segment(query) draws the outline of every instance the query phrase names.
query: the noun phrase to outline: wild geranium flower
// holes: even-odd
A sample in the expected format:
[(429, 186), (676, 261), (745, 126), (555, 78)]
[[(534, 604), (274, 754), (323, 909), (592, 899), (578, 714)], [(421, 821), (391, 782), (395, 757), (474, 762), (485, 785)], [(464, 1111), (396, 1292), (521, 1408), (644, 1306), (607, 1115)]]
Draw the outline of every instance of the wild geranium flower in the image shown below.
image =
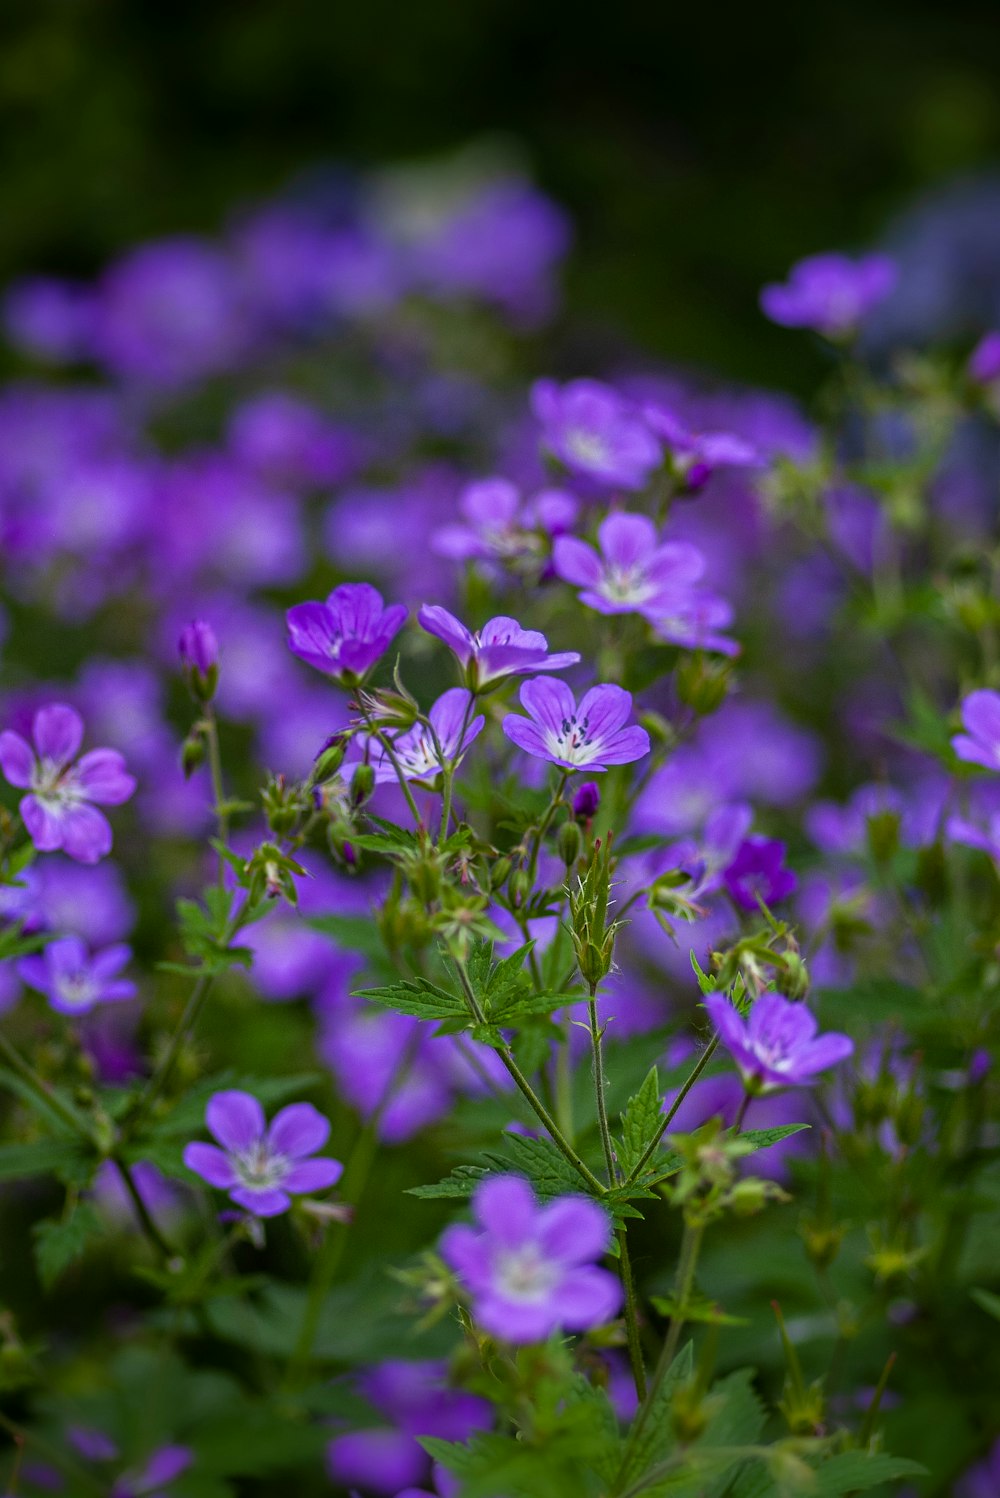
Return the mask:
[(811, 1085), (821, 1073), (834, 1067), (853, 1053), (854, 1043), (848, 1036), (835, 1032), (817, 1036), (817, 1020), (804, 1004), (789, 1001), (777, 993), (767, 992), (756, 999), (746, 1017), (742, 1017), (725, 994), (708, 994), (703, 1001), (723, 1043), (733, 1058), (743, 1078), (747, 1091), (758, 1094), (786, 1087)]
[(966, 733), (954, 736), (951, 742), (956, 755), (963, 761), (978, 764), (992, 770), (1000, 771), (1000, 693), (984, 689), (972, 692), (965, 699), (962, 705), (961, 714)]
[(62, 1013), (75, 1015), (87, 1012), (101, 1003), (131, 999), (136, 993), (135, 983), (118, 976), (131, 958), (131, 948), (125, 944), (114, 944), (92, 954), (78, 936), (67, 936), (50, 942), (41, 953), (22, 958), (18, 964), (19, 976), (31, 987), (46, 995), (52, 1007)]
[(610, 1218), (594, 1200), (567, 1195), (540, 1207), (528, 1182), (515, 1175), (492, 1177), (479, 1185), (471, 1202), (478, 1229), (462, 1224), (448, 1228), (441, 1241), (441, 1254), (472, 1297), (473, 1313), (484, 1330), (511, 1343), (539, 1342), (558, 1330), (583, 1331), (606, 1322), (616, 1314), (622, 1298), (617, 1278), (592, 1263), (607, 1251), (611, 1235)]
[(254, 1096), (243, 1091), (229, 1090), (214, 1094), (206, 1107), (206, 1126), (220, 1147), (198, 1142), (187, 1144), (183, 1156), (186, 1167), (215, 1187), (227, 1191), (232, 1200), (256, 1217), (272, 1217), (289, 1210), (292, 1196), (323, 1190), (335, 1184), (342, 1174), (342, 1163), (330, 1158), (310, 1158), (326, 1143), (330, 1130), (330, 1122), (308, 1103), (292, 1104), (280, 1110), (268, 1127), (262, 1106)]
[(194, 1461), (194, 1451), (186, 1446), (172, 1444), (158, 1448), (149, 1458), (144, 1467), (138, 1470), (122, 1474), (115, 1482), (110, 1491), (110, 1498), (165, 1498), (171, 1483), (188, 1469)]
[(968, 373), (971, 380), (985, 386), (992, 386), (1000, 380), (1000, 331), (991, 331), (984, 335), (973, 351), (968, 361)]
[(33, 748), (18, 734), (9, 730), (0, 734), (0, 768), (10, 784), (30, 792), (19, 802), (24, 824), (36, 848), (42, 851), (60, 850), (81, 863), (95, 863), (109, 852), (112, 846), (112, 827), (95, 805), (118, 805), (129, 799), (135, 788), (135, 778), (127, 772), (122, 754), (110, 749), (93, 749), (75, 761), (83, 736), (83, 720), (71, 706), (53, 703), (36, 712), (32, 725)]
[(597, 685), (588, 691), (578, 705), (570, 689), (559, 680), (533, 679), (523, 684), (520, 694), (521, 704), (529, 714), (530, 720), (515, 714), (507, 715), (502, 726), (504, 734), (521, 749), (570, 770), (585, 768), (594, 771), (605, 771), (609, 765), (629, 763), (649, 753), (650, 743), (647, 731), (635, 723), (625, 726), (632, 707), (632, 695), (614, 684)]
[(544, 490), (526, 502), (517, 487), (506, 479), (495, 477), (469, 485), (458, 502), (464, 520), (439, 527), (432, 535), (432, 546), (438, 554), (460, 561), (476, 559), (480, 560), (507, 561), (535, 554), (542, 549), (546, 537), (560, 535), (572, 528), (579, 510), (579, 503), (572, 495), (560, 490)]
[(551, 380), (537, 381), (531, 392), (532, 410), (542, 425), (542, 443), (568, 470), (602, 484), (633, 491), (642, 490), (663, 459), (661, 444), (633, 405), (608, 386), (594, 380), (579, 379), (562, 386)]
[(787, 327), (812, 329), (833, 340), (843, 340), (852, 336), (870, 311), (888, 296), (896, 285), (898, 271), (894, 260), (882, 254), (871, 254), (855, 260), (837, 253), (824, 253), (804, 259), (793, 266), (786, 283), (765, 285), (760, 294), (761, 309), (771, 321)]
[(581, 656), (576, 652), (549, 653), (546, 637), (537, 631), (523, 629), (514, 618), (499, 616), (488, 621), (477, 633), (473, 633), (445, 608), (435, 605), (425, 605), (418, 611), (419, 622), (425, 630), (443, 641), (455, 655), (464, 670), (469, 687), (474, 691), (481, 691), (507, 677), (540, 671), (557, 671), (578, 663)]
[(755, 835), (743, 839), (732, 860), (724, 870), (723, 878), (728, 892), (735, 903), (744, 910), (755, 911), (759, 909), (758, 896), (769, 906), (786, 898), (794, 892), (797, 886), (796, 874), (782, 865), (786, 850), (783, 842)]
[(324, 603), (313, 601), (294, 606), (286, 614), (289, 647), (295, 655), (330, 677), (351, 685), (364, 676), (386, 651), (405, 621), (408, 609), (402, 604), (384, 606), (381, 594), (368, 583), (348, 584), (335, 588)]
[(710, 651), (729, 656), (737, 656), (740, 651), (739, 643), (722, 632), (732, 623), (733, 610), (725, 599), (698, 587), (679, 591), (656, 607), (649, 606), (645, 613), (656, 634), (665, 641), (687, 649)]
[(704, 570), (704, 558), (698, 549), (686, 542), (660, 543), (654, 523), (644, 515), (618, 513), (608, 516), (598, 528), (599, 550), (575, 537), (564, 536), (555, 541), (553, 567), (558, 577), (581, 588), (580, 601), (603, 614), (655, 611), (658, 603), (666, 607), (670, 599), (697, 582)]
[(643, 416), (651, 430), (661, 439), (667, 451), (672, 474), (686, 493), (692, 494), (702, 489), (717, 469), (727, 467), (757, 467), (763, 460), (757, 448), (736, 434), (724, 431), (694, 432), (685, 425), (675, 413), (658, 404), (649, 404), (643, 407)]
[[(407, 780), (433, 779), (448, 763), (457, 763), (485, 726), (485, 717), (480, 714), (473, 717), (474, 695), (463, 688), (452, 688), (442, 694), (427, 714), (429, 725), (420, 722), (392, 739), (393, 755)], [(386, 783), (397, 779), (397, 772), (383, 743), (376, 737), (370, 736), (361, 741), (362, 752), (359, 758), (366, 758), (374, 770), (376, 783)]]

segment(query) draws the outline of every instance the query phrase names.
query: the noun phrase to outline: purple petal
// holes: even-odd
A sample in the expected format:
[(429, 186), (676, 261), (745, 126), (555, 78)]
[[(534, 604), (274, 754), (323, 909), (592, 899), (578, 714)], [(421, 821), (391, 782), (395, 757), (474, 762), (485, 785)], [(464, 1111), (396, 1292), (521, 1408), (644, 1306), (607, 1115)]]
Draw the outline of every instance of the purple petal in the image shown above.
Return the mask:
[(596, 588), (604, 578), (601, 560), (592, 546), (576, 538), (563, 536), (556, 540), (553, 551), (553, 568), (557, 575), (565, 581), (575, 585)]
[(308, 1103), (296, 1103), (281, 1109), (273, 1120), (267, 1134), (268, 1142), (273, 1152), (293, 1160), (313, 1154), (323, 1147), (330, 1135), (330, 1122), (318, 1110)]
[(652, 520), (642, 515), (616, 513), (609, 516), (601, 523), (598, 532), (601, 549), (607, 562), (616, 567), (631, 569), (638, 566), (653, 553), (657, 544), (657, 532)]
[(64, 704), (51, 704), (36, 712), (33, 723), (33, 737), (39, 756), (50, 759), (59, 764), (65, 764), (74, 758), (81, 744), (83, 735), (83, 720), (74, 708)]
[(144, 1470), (133, 1482), (139, 1492), (151, 1494), (172, 1481), (191, 1466), (195, 1456), (190, 1448), (178, 1445), (170, 1445), (161, 1448), (152, 1455)]
[(576, 714), (576, 703), (572, 692), (566, 684), (559, 680), (539, 677), (528, 680), (520, 687), (520, 700), (532, 719), (544, 730), (561, 735), (564, 722)]
[(550, 1300), (536, 1305), (513, 1301), (492, 1290), (477, 1297), (474, 1309), (475, 1319), (483, 1329), (500, 1340), (520, 1345), (543, 1341), (559, 1326), (559, 1319)]
[(966, 735), (957, 735), (952, 738), (952, 746), (958, 758), (965, 762), (974, 763), (993, 770), (1000, 768), (1000, 749), (992, 749), (981, 742)]
[(12, 731), (0, 732), (0, 769), (8, 782), (21, 789), (27, 788), (31, 783), (35, 760), (35, 756), (31, 748), (20, 735)]
[(469, 630), (453, 615), (443, 607), (435, 605), (423, 605), (418, 612), (419, 623), (425, 631), (442, 640), (456, 655), (463, 665), (467, 664), (473, 652), (473, 639)]
[(78, 781), (89, 800), (105, 805), (118, 805), (128, 800), (135, 790), (136, 782), (134, 777), (128, 773), (123, 756), (116, 751), (109, 749), (99, 749), (89, 752), (80, 758), (76, 772)]
[(41, 801), (32, 794), (21, 799), (20, 810), (25, 826), (34, 845), (41, 851), (53, 851), (62, 847), (66, 812), (62, 810), (57, 810), (48, 803)]
[(632, 708), (632, 695), (624, 689), (612, 683), (592, 687), (581, 700), (575, 714), (579, 722), (588, 721), (588, 741), (599, 746), (599, 751), (603, 757), (604, 744), (626, 721)]
[(283, 1179), (282, 1186), (288, 1193), (301, 1194), (324, 1190), (334, 1185), (343, 1174), (343, 1167), (340, 1162), (329, 1158), (316, 1158), (296, 1164)]
[(327, 606), (344, 635), (369, 639), (375, 634), (383, 615), (384, 607), (382, 596), (372, 585), (365, 583), (346, 583), (335, 588), (327, 598)]
[(969, 733), (996, 754), (1000, 753), (1000, 693), (988, 690), (979, 690), (971, 693), (962, 703), (962, 722)]
[(237, 1185), (239, 1178), (227, 1154), (215, 1146), (199, 1142), (193, 1142), (184, 1147), (183, 1160), (186, 1167), (216, 1188), (227, 1190)]
[(472, 1200), (474, 1216), (497, 1245), (514, 1246), (523, 1243), (533, 1228), (537, 1210), (534, 1194), (528, 1181), (516, 1175), (489, 1177), (477, 1187)]
[(546, 745), (542, 732), (536, 724), (518, 714), (510, 714), (503, 720), (502, 730), (506, 737), (526, 752), (537, 757), (553, 759)]
[(485, 1237), (466, 1224), (456, 1224), (447, 1228), (441, 1237), (439, 1247), (442, 1258), (470, 1290), (478, 1294), (487, 1290), (492, 1281), (492, 1269), (488, 1242)]
[(224, 1148), (239, 1153), (250, 1149), (264, 1137), (266, 1126), (264, 1111), (258, 1100), (250, 1094), (237, 1090), (227, 1090), (214, 1094), (209, 1100), (206, 1110), (206, 1124), (209, 1131)]
[(257, 1217), (266, 1218), (282, 1214), (291, 1207), (291, 1199), (285, 1191), (274, 1188), (258, 1189), (242, 1186), (229, 1191), (230, 1198), (239, 1205), (245, 1208)]
[[(464, 688), (459, 687), (447, 690), (439, 697), (430, 710), (428, 717), (436, 733), (445, 757), (450, 758), (459, 750), (463, 723), (468, 727), (471, 717), (473, 698), (471, 693)], [(484, 720), (480, 719), (480, 727)]]
[(109, 980), (115, 977), (130, 960), (132, 955), (131, 949), (127, 944), (122, 943), (112, 945), (95, 954), (91, 963), (91, 969), (94, 975), (104, 980)]
[(617, 1314), (622, 1300), (622, 1287), (614, 1275), (597, 1267), (588, 1266), (568, 1272), (553, 1295), (553, 1308), (557, 1315), (560, 1326), (573, 1331), (584, 1331), (607, 1322)]
[(84, 804), (69, 806), (63, 816), (62, 838), (61, 845), (67, 855), (79, 862), (87, 864), (96, 863), (110, 852), (112, 847), (112, 829), (106, 817), (95, 807)]
[(538, 1215), (535, 1231), (538, 1243), (547, 1257), (572, 1265), (588, 1262), (606, 1253), (611, 1233), (610, 1223), (607, 1215), (597, 1203), (586, 1198), (563, 1197), (544, 1207)]

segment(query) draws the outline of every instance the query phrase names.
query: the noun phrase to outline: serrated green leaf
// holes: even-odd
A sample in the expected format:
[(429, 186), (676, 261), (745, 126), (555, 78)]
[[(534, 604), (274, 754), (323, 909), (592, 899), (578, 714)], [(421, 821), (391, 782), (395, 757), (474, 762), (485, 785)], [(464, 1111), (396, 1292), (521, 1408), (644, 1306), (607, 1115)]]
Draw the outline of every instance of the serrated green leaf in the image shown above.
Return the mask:
[(693, 1366), (693, 1347), (689, 1341), (677, 1354), (650, 1403), (649, 1412), (637, 1434), (633, 1433), (626, 1443), (626, 1454), (616, 1486), (621, 1492), (634, 1485), (669, 1454), (676, 1442), (669, 1416), (670, 1408), (677, 1389), (691, 1377)]
[(662, 1115), (662, 1098), (657, 1067), (653, 1066), (647, 1074), (638, 1092), (630, 1098), (621, 1118), (621, 1138), (618, 1150), (619, 1163), (627, 1176), (639, 1162), (660, 1126)]
[(65, 1220), (46, 1219), (39, 1222), (33, 1227), (36, 1266), (44, 1289), (48, 1290), (65, 1271), (82, 1257), (95, 1238), (101, 1236), (104, 1230), (102, 1220), (93, 1206), (87, 1202), (80, 1202)]
[(463, 998), (440, 987), (423, 978), (401, 980), (391, 984), (358, 991), (353, 997), (363, 998), (403, 1014), (426, 1020), (458, 1020), (464, 1017), (471, 1023), (467, 1005)]
[(832, 1457), (816, 1469), (815, 1498), (839, 1498), (844, 1495), (865, 1491), (885, 1483), (908, 1477), (926, 1476), (926, 1469), (916, 1462), (879, 1453), (870, 1454), (862, 1451), (850, 1451)]
[(808, 1123), (798, 1123), (761, 1130), (744, 1130), (739, 1137), (742, 1141), (752, 1143), (755, 1151), (767, 1148), (779, 1142), (784, 1139), (810, 1128)]

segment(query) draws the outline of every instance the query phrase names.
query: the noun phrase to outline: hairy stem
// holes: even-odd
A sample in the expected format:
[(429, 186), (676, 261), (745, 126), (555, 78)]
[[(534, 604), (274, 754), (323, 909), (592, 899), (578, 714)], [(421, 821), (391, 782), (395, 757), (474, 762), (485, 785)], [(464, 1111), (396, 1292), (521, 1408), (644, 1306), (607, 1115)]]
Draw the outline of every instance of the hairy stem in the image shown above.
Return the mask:
[(719, 1037), (715, 1034), (682, 1086), (676, 1098), (658, 1126), (656, 1131), (639, 1160), (626, 1177), (625, 1184), (630, 1184), (637, 1179), (649, 1161), (692, 1087), (707, 1065), (719, 1045)]

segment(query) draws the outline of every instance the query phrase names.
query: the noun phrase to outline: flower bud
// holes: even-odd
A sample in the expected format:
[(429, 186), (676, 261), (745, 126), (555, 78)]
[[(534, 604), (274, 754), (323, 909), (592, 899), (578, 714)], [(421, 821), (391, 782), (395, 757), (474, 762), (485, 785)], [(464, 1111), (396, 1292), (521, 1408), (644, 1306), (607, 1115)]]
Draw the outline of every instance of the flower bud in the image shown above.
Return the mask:
[(371, 796), (374, 790), (375, 782), (375, 774), (371, 765), (366, 763), (359, 763), (353, 774), (350, 787), (352, 804), (356, 807), (362, 806)]
[(182, 768), (185, 779), (189, 779), (204, 762), (206, 754), (206, 748), (202, 735), (193, 732), (184, 741), (182, 748), (181, 760)]
[(511, 872), (512, 862), (509, 857), (504, 856), (497, 859), (490, 868), (489, 875), (490, 888), (495, 891), (501, 888), (507, 880)]
[(583, 782), (577, 789), (573, 797), (572, 808), (574, 817), (581, 822), (588, 822), (595, 816), (600, 804), (600, 789), (596, 782)]
[(340, 769), (346, 753), (347, 739), (343, 734), (334, 734), (323, 746), (315, 758), (310, 780), (317, 782), (328, 779)]
[(531, 881), (526, 870), (519, 868), (509, 877), (508, 890), (512, 904), (515, 908), (519, 908), (529, 898), (531, 891)]
[(695, 651), (682, 655), (675, 672), (675, 686), (678, 698), (684, 705), (689, 707), (699, 716), (708, 716), (720, 708), (728, 693), (732, 676), (731, 664), (727, 661)]
[(218, 680), (218, 641), (212, 628), (205, 620), (194, 620), (183, 629), (178, 644), (180, 660), (193, 694), (199, 700), (207, 703), (214, 696)]
[(579, 859), (582, 849), (583, 840), (579, 825), (574, 821), (566, 821), (560, 826), (557, 838), (557, 844), (559, 853), (567, 867), (571, 868)]

